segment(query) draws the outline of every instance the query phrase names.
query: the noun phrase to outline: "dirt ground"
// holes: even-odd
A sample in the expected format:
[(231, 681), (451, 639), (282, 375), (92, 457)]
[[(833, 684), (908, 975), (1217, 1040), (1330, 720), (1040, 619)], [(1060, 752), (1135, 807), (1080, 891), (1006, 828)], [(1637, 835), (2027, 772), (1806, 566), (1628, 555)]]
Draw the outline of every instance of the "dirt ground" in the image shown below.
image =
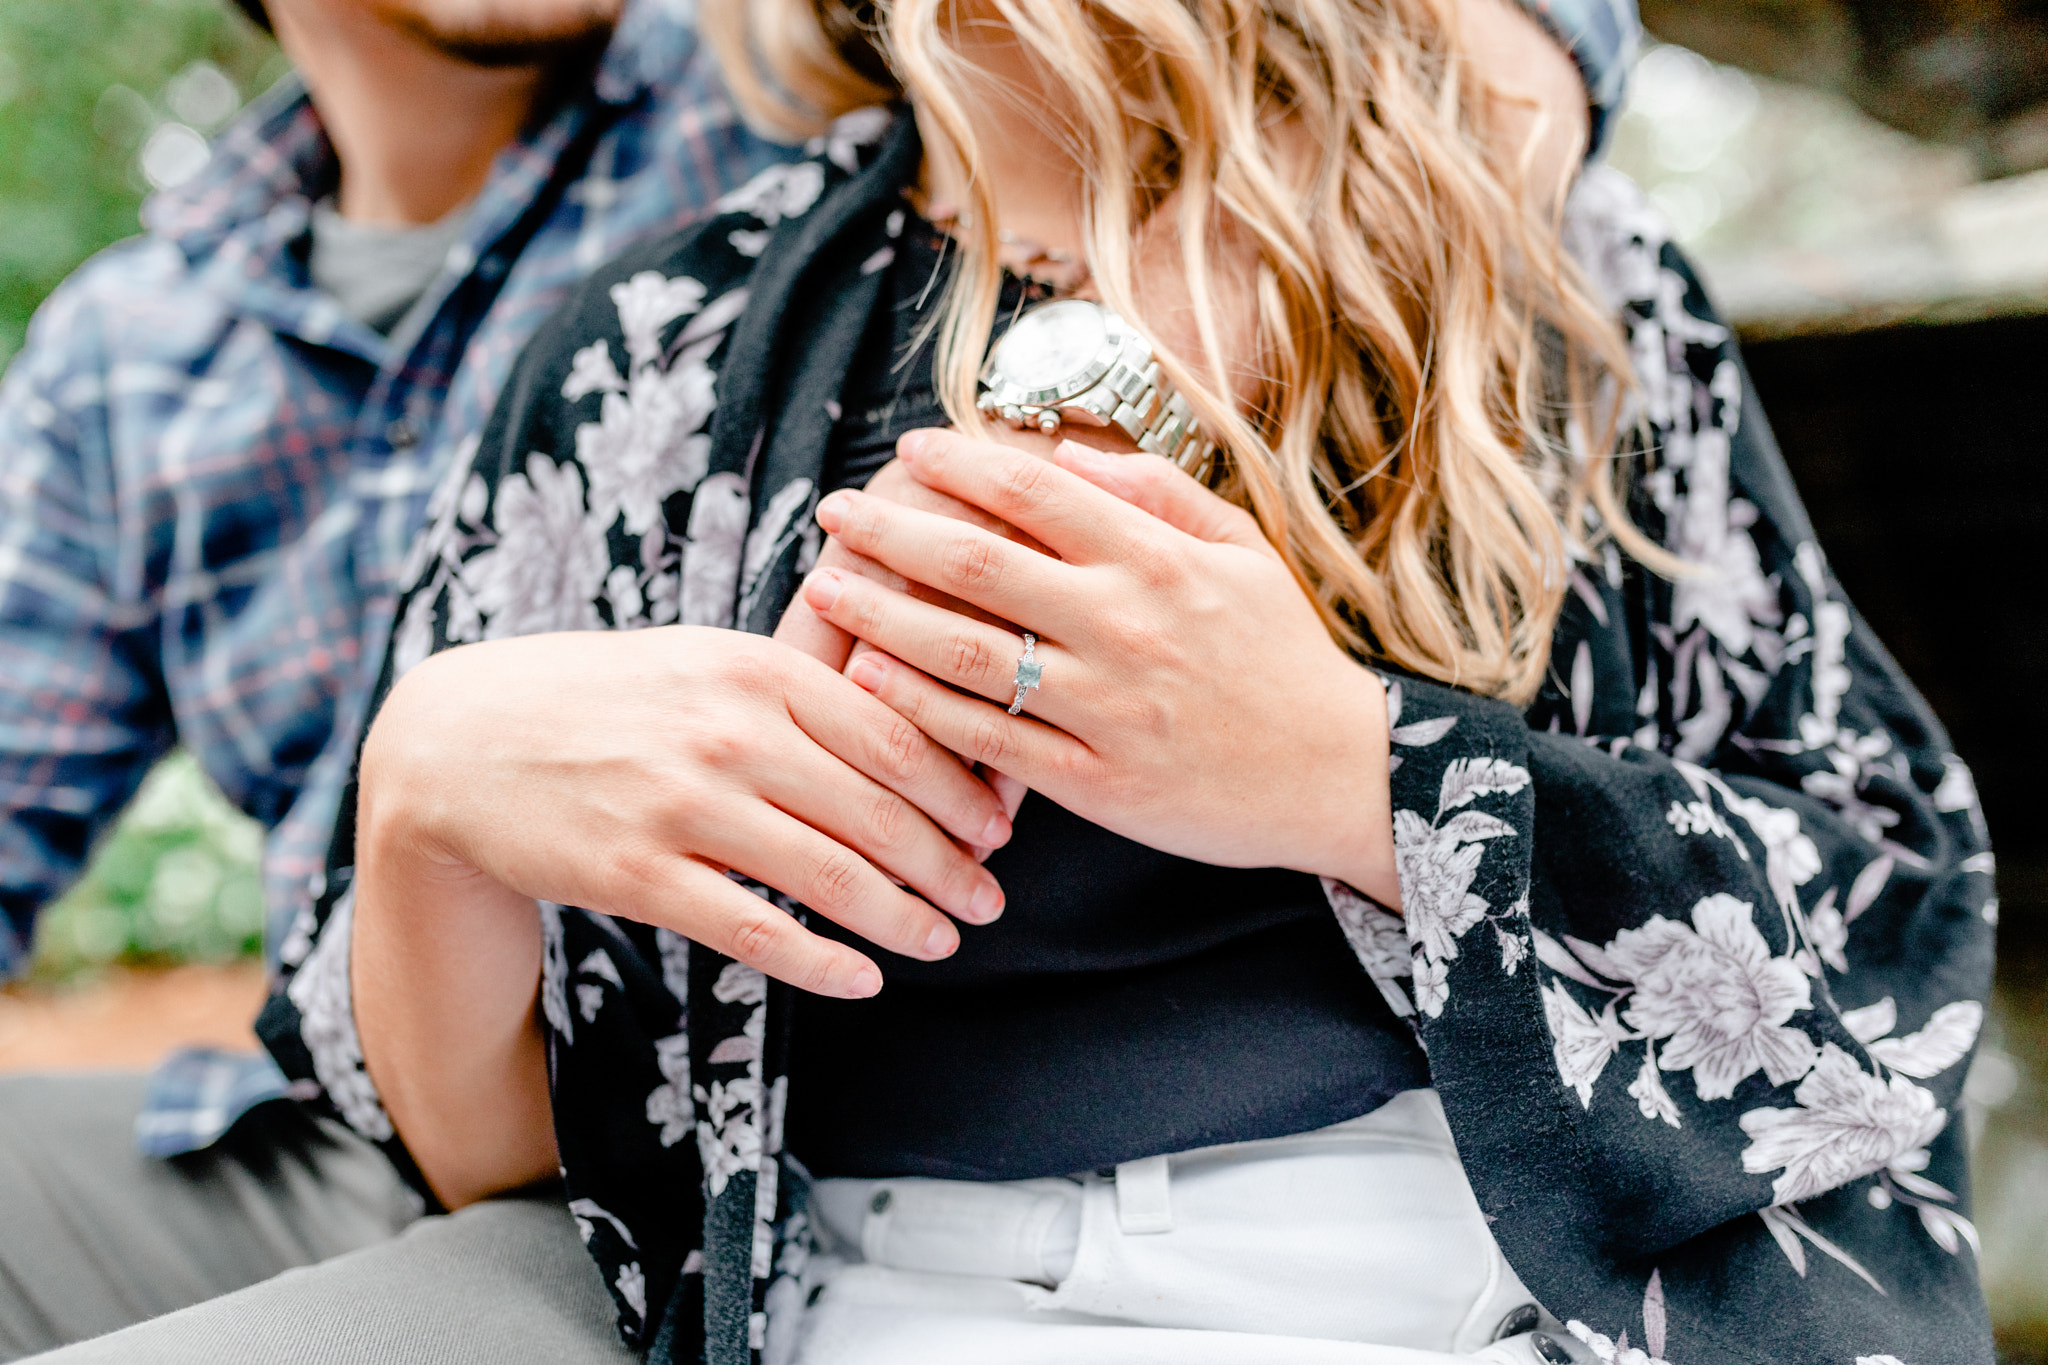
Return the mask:
[(0, 1072), (97, 1069), (147, 1069), (176, 1047), (197, 1044), (236, 1048), (255, 1048), (252, 1024), (264, 996), (263, 970), (257, 963), (111, 971), (86, 984), (61, 988), (8, 987), (0, 990)]

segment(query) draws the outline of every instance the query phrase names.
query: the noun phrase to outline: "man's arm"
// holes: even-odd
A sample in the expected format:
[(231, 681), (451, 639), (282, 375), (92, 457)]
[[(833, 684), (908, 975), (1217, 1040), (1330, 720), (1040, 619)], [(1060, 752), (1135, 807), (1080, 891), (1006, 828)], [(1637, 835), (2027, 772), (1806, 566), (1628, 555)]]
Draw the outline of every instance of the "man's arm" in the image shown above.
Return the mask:
[(62, 287), (39, 309), (23, 349), (0, 382), (0, 978), (25, 965), (35, 916), (78, 874), (95, 840), (172, 742), (171, 720), (156, 666), (153, 607), (138, 590), (125, 598), (110, 587), (120, 555), (142, 553), (121, 527), (105, 399), (112, 377), (105, 352), (103, 320), (90, 289), (77, 280)]

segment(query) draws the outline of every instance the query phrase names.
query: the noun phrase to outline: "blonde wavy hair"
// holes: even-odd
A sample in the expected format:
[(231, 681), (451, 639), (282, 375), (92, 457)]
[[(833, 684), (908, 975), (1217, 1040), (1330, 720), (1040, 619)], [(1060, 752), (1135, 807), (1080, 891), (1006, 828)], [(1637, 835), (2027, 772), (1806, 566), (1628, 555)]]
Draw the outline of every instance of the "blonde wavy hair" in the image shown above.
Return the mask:
[[(913, 95), (926, 121), (949, 141), (972, 186), (961, 220), (961, 261), (939, 325), (938, 391), (957, 426), (979, 431), (975, 382), (999, 298), (997, 220), (981, 130), (1005, 106), (961, 49), (960, 24), (1001, 19), (1013, 33), (1064, 113), (1049, 128), (1087, 170), (1084, 234), (1096, 289), (1107, 303), (1153, 337), (1133, 274), (1133, 239), (1151, 211), (1172, 212), (1201, 354), (1159, 357), (1221, 447), (1209, 482), (1255, 515), (1347, 649), (1464, 688), (1525, 704), (1541, 686), (1571, 561), (1604, 534), (1659, 569), (1672, 564), (1623, 514), (1615, 451), (1629, 367), (1617, 320), (1602, 310), (1561, 246), (1556, 211), (1528, 186), (1530, 150), (1497, 135), (1501, 98), (1481, 85), (1461, 49), (1456, 0), (881, 0), (853, 11), (838, 0), (702, 0), (701, 17), (744, 114), (771, 133), (807, 136), (848, 110)], [(1255, 245), (1260, 396), (1247, 416), (1233, 395), (1213, 264), (1223, 224)]]

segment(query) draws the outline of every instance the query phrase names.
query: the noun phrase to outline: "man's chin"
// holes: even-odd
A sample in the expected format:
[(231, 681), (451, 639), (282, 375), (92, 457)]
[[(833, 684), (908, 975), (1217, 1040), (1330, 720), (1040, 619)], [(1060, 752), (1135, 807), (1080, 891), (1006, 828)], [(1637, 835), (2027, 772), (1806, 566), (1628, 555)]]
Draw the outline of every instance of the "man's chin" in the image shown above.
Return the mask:
[(516, 67), (548, 64), (601, 47), (611, 34), (620, 5), (596, 0), (401, 0), (388, 2), (394, 18), (425, 43), (464, 62), (483, 67)]

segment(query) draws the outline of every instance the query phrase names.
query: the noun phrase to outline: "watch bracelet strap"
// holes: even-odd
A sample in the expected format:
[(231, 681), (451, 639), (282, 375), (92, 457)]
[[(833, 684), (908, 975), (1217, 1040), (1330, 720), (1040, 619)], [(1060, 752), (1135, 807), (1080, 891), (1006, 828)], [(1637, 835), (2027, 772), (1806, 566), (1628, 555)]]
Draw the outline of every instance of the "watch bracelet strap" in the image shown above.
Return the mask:
[(1191, 405), (1164, 377), (1148, 343), (1135, 336), (1126, 345), (1126, 351), (1102, 382), (1121, 400), (1109, 418), (1143, 450), (1166, 458), (1192, 473), (1198, 473), (1213, 454), (1214, 444), (1205, 440)]

